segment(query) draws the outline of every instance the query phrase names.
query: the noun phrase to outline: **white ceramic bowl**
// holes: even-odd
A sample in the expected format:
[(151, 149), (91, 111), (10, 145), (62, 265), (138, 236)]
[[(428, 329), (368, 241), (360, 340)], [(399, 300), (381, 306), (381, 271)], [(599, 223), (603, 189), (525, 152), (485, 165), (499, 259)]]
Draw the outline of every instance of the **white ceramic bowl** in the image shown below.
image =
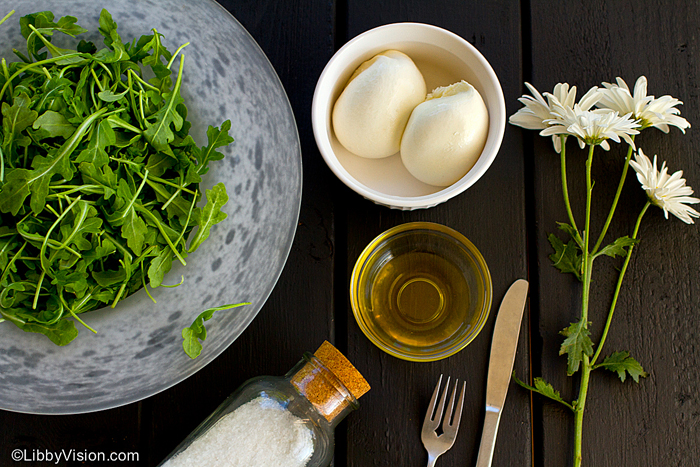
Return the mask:
[[(417, 23), (395, 23), (375, 28), (356, 37), (343, 46), (329, 61), (318, 80), (312, 102), (312, 123), (315, 138), (320, 151), (330, 169), (349, 187), (360, 195), (381, 205), (404, 210), (433, 207), (461, 193), (476, 182), (487, 170), (495, 158), (500, 147), (505, 129), (506, 112), (503, 94), (498, 78), (489, 64), (477, 49), (456, 34), (435, 26)], [(332, 109), (353, 71), (362, 63), (378, 53), (390, 49), (396, 49), (411, 57), (424, 76), (429, 93), (438, 86), (446, 86), (465, 79), (479, 91), (489, 111), (489, 131), (487, 141), (480, 157), (472, 169), (457, 182), (447, 187), (437, 187), (426, 184), (413, 177), (403, 165), (399, 153), (384, 159), (367, 159), (352, 154), (341, 145), (334, 134), (331, 122)]]

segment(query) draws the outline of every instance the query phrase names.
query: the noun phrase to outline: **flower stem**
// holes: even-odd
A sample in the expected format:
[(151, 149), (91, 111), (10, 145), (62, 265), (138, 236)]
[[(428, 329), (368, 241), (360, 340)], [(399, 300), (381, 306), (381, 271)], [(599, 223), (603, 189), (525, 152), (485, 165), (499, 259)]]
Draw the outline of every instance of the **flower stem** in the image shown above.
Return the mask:
[(580, 467), (582, 464), (582, 441), (583, 419), (584, 412), (588, 388), (591, 369), (588, 355), (584, 355), (581, 381), (580, 386), (579, 396), (576, 402), (575, 409), (575, 438), (574, 461), (574, 467)]
[[(588, 157), (586, 163), (586, 212), (583, 251), (583, 287), (581, 316), (585, 327), (588, 328), (588, 310), (590, 294), (590, 289), (592, 273), (593, 257), (589, 252), (589, 240), (591, 209), (592, 187), (591, 170), (595, 145), (590, 145)], [(584, 353), (582, 360), (582, 373), (578, 398), (575, 403), (575, 430), (574, 463), (574, 467), (580, 467), (582, 462), (582, 441), (583, 419), (586, 400), (591, 369), (589, 355)]]
[(587, 319), (588, 314), (589, 292), (593, 257), (589, 252), (590, 225), (591, 209), (592, 187), (591, 170), (595, 145), (590, 145), (588, 157), (586, 163), (586, 205), (585, 226), (583, 248), (582, 247), (583, 259), (584, 282), (582, 302), (582, 318)]
[[(634, 244), (629, 247), (625, 261), (620, 271), (615, 291), (601, 339), (599, 343), (595, 354), (591, 362), (591, 366), (595, 365), (599, 357), (606, 339), (612, 320), (624, 276), (632, 255)], [(647, 202), (641, 211), (637, 219), (632, 236), (632, 238), (636, 241), (641, 221), (651, 203), (648, 200)]]
[[(606, 234), (617, 206), (626, 178), (630, 162), (633, 152), (633, 147), (629, 145), (627, 156), (624, 164), (623, 169), (616, 193), (607, 218), (599, 237), (591, 253), (595, 255), (602, 243)], [(630, 137), (634, 140), (634, 135)]]
[[(565, 205), (569, 219), (571, 225), (578, 235), (578, 230), (573, 214), (570, 203), (568, 191), (568, 185), (566, 171), (566, 156), (565, 135), (560, 135), (561, 143), (561, 150), (560, 154), (561, 164), (561, 175), (563, 196)], [(576, 239), (581, 244), (581, 239), (580, 237)]]

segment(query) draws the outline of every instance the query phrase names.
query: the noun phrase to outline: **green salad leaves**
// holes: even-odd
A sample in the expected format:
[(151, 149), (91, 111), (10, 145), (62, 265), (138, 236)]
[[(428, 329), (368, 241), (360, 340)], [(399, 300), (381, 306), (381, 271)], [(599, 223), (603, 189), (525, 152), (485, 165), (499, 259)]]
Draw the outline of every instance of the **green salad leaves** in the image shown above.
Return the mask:
[[(106, 305), (113, 306), (142, 287), (159, 287), (174, 261), (186, 264), (186, 258), (208, 238), (212, 226), (227, 217), (221, 209), (229, 199), (221, 182), (207, 192), (207, 202), (203, 209), (196, 206), (201, 197), (199, 185), (211, 162), (225, 157), (218, 149), (231, 143), (229, 120), (207, 131), (208, 145), (199, 148), (189, 133), (190, 125), (181, 92), (185, 45), (170, 54), (157, 31), (124, 44), (110, 14), (102, 9), (98, 28), (105, 46), (98, 50), (95, 44), (81, 40), (71, 49), (58, 48), (51, 40), (58, 32), (74, 37), (86, 32), (71, 15), (56, 19), (50, 11), (39, 12), (20, 18), (21, 32), (27, 43), (27, 52), (14, 50), (20, 62), (0, 62), (0, 96), (2, 125), (0, 143), (0, 321), (9, 321), (25, 331), (42, 333), (57, 345), (66, 345), (77, 336), (76, 321), (89, 328), (79, 315)], [(183, 332), (185, 351), (193, 358), (199, 354), (206, 332), (202, 323), (217, 310), (239, 305), (229, 305), (208, 310)]]

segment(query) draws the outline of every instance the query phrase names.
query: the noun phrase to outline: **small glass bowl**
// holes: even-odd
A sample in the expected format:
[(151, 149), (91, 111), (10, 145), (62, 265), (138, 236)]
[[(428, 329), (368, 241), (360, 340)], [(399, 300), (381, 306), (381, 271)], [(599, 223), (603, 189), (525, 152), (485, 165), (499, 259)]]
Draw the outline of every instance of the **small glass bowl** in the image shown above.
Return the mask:
[(468, 345), (479, 333), (487, 320), (492, 300), (492, 285), (489, 270), (479, 250), (460, 233), (443, 225), (426, 222), (412, 222), (393, 227), (375, 238), (362, 252), (356, 263), (351, 276), (350, 295), (353, 312), (361, 331), (379, 348), (391, 355), (405, 360), (421, 362), (440, 360), (455, 354)]

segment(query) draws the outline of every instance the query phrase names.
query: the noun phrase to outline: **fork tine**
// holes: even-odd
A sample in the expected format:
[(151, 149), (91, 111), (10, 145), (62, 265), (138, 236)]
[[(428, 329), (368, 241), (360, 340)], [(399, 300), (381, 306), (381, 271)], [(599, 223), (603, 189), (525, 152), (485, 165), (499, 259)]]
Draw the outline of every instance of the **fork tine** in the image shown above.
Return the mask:
[(443, 375), (441, 374), (439, 378), (438, 382), (435, 388), (430, 401), (428, 410), (426, 412), (424, 423), (423, 427), (430, 427), (434, 430), (438, 425), (433, 423), (434, 422), (433, 415), (435, 411), (436, 402), (440, 387)]
[[(463, 382), (463, 384), (461, 392), (457, 406), (454, 412), (454, 417), (449, 417), (446, 415), (443, 424), (443, 432), (452, 432), (455, 437), (459, 427), (462, 411), (466, 388), (466, 382)], [(454, 390), (453, 391), (451, 399), (450, 409), (452, 409), (455, 399), (458, 388), (458, 382), (456, 381)], [(451, 418), (452, 418), (452, 423), (449, 423)], [(451, 413), (451, 411), (447, 413)]]
[[(454, 388), (450, 397), (449, 405), (444, 414), (443, 421), (443, 432), (452, 425), (450, 422), (452, 418), (452, 415), (457, 392), (459, 388), (458, 384), (459, 380), (456, 378)], [(445, 397), (447, 393), (447, 387), (445, 390)]]
[(444, 412), (445, 404), (447, 397), (449, 389), (450, 377), (448, 376), (441, 396), (439, 405), (435, 413), (435, 416), (433, 420), (435, 423), (435, 427), (439, 426), (440, 422), (442, 419)]

